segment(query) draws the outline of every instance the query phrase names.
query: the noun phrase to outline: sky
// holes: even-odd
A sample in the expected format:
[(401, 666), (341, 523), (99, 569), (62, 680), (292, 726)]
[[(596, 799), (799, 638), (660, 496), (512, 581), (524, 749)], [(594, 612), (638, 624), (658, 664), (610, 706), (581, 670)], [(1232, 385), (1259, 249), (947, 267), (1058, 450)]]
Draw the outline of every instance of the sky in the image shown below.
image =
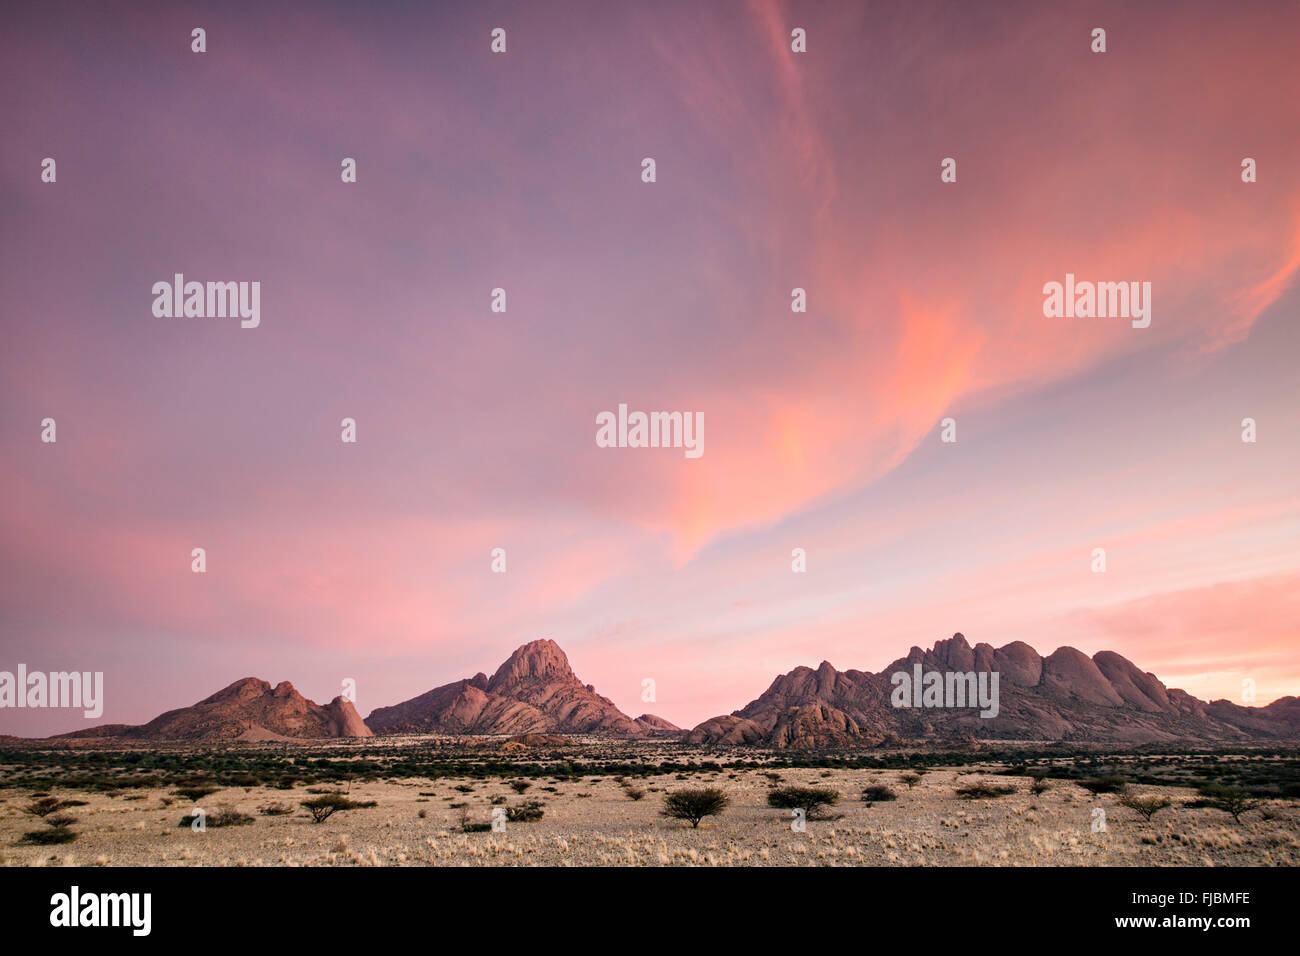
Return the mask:
[[(103, 671), (105, 711), (0, 710), (0, 733), (45, 735), (101, 722), (139, 723), (252, 675), (328, 702), (352, 679), (361, 715), (497, 665), (528, 640), (557, 640), (579, 675), (629, 714), (656, 713), (684, 727), (741, 707), (796, 665), (874, 670), (958, 631), (974, 642), (1116, 651), (1194, 696), (1263, 702), (1300, 692), (1300, 286), (1299, 8), (1290, 3), (1122, 4), (718, 2), (672, 4), (11, 4), (0, 40), (0, 670)], [(190, 281), (260, 281), (261, 322), (154, 316), (152, 286), (180, 272)], [(596, 415), (628, 408), (703, 413), (705, 449), (597, 447)], [(1151, 282), (1151, 319), (1045, 317), (1043, 285), (1083, 280)], [(792, 312), (792, 289), (806, 289), (807, 312)], [(206, 30), (206, 53), (191, 52), (193, 28)], [(356, 183), (341, 181), (343, 158), (356, 159)], [(940, 181), (943, 159), (956, 159), (956, 182)], [(356, 443), (341, 441), (342, 419), (356, 420)], [(495, 27), (506, 29), (506, 53), (490, 50)], [(506, 289), (506, 312), (491, 311), (493, 288)]]

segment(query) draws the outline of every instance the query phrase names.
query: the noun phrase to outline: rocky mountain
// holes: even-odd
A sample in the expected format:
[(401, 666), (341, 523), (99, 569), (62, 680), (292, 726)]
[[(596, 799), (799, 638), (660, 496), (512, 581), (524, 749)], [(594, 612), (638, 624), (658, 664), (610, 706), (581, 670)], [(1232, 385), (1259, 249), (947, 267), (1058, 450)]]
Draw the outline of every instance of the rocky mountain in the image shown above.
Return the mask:
[[(1103, 651), (1091, 657), (1065, 646), (1044, 658), (1022, 641), (995, 648), (983, 642), (972, 647), (960, 633), (926, 651), (917, 647), (878, 674), (855, 670), (839, 671), (826, 661), (814, 670), (803, 666), (778, 677), (764, 693), (741, 710), (702, 722), (685, 737), (687, 743), (729, 745), (744, 744), (811, 749), (870, 746), (895, 741), (937, 740), (958, 743), (981, 740), (1070, 741), (1128, 745), (1158, 743), (1211, 743), (1300, 737), (1300, 699), (1288, 697), (1261, 708), (1243, 707), (1224, 700), (1207, 703), (1165, 685), (1115, 652)], [(941, 674), (972, 674), (991, 693), (993, 674), (997, 674), (997, 705), (982, 716), (979, 706), (923, 706), (919, 687), (914, 706), (894, 706), (900, 687), (890, 680), (895, 673), (908, 675), (907, 685), (932, 672)]]
[(66, 738), (120, 738), (146, 740), (233, 741), (354, 737), (371, 737), (372, 733), (362, 720), (351, 702), (340, 696), (323, 706), (305, 698), (287, 681), (272, 687), (268, 682), (252, 678), (244, 678), (192, 706), (166, 712), (144, 725), (106, 725), (59, 736)]
[(402, 703), (376, 709), (365, 720), (375, 734), (428, 733), (494, 734), (565, 733), (606, 733), (637, 738), (677, 728), (658, 718), (644, 716), (634, 721), (574, 674), (562, 649), (552, 640), (538, 640), (519, 647), (489, 679), (484, 673), (436, 688)]

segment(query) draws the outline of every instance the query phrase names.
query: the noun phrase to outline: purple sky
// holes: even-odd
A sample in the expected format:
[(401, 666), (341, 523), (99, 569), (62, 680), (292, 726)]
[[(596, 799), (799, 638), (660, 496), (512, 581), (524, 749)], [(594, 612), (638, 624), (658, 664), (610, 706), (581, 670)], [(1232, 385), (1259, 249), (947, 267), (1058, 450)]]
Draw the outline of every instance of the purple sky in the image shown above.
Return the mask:
[[(958, 630), (974, 641), (1115, 650), (1194, 695), (1240, 699), (1243, 679), (1256, 681), (1260, 703), (1300, 690), (1300, 456), (1297, 452), (1300, 230), (1299, 7), (1275, 3), (1152, 5), (758, 3), (591, 3), (439, 5), (11, 4), (0, 40), (0, 279), (4, 292), (0, 387), (0, 669), (105, 671), (105, 721), (141, 722), (247, 676), (287, 681), (321, 702), (354, 677), (361, 714), (500, 663), (521, 642), (549, 636), (566, 649), (578, 674), (632, 715), (651, 711), (686, 726), (746, 704), (779, 672), (820, 661), (872, 670)], [(261, 322), (153, 317), (151, 286), (179, 272), (196, 281), (260, 281)], [(618, 407), (704, 412), (705, 451), (597, 448), (595, 415)], [(1044, 318), (1042, 285), (1069, 274), (1097, 281), (1151, 281), (1153, 320)], [(46, 734), (85, 726), (79, 711), (0, 711), (0, 733)], [(939, 182), (942, 158), (957, 158), (957, 183)], [(807, 289), (808, 313), (791, 313), (791, 288)], [(342, 158), (358, 160), (358, 183), (340, 182)], [(207, 29), (207, 53), (190, 53), (190, 30)], [(808, 53), (790, 52), (792, 28), (807, 29)], [(356, 445), (339, 441), (344, 416), (358, 421)], [(1258, 183), (1241, 182), (1242, 157), (1257, 159)], [(956, 418), (958, 442), (940, 442), (940, 420)], [(507, 289), (508, 312), (490, 312), (492, 288)], [(39, 441), (44, 417), (57, 419), (58, 443)], [(207, 573), (190, 572), (193, 547), (207, 549)], [(57, 160), (57, 183), (40, 182), (42, 158)], [(507, 53), (488, 50), (496, 26), (507, 29)], [(1107, 28), (1107, 53), (1088, 49), (1096, 26)], [(1258, 421), (1258, 442), (1241, 442), (1242, 418)], [(794, 547), (808, 552), (808, 573), (791, 573)], [(495, 547), (507, 549), (508, 572), (490, 572)], [(641, 182), (642, 158), (656, 158), (657, 182)], [(1107, 549), (1107, 573), (1090, 570), (1095, 547)]]

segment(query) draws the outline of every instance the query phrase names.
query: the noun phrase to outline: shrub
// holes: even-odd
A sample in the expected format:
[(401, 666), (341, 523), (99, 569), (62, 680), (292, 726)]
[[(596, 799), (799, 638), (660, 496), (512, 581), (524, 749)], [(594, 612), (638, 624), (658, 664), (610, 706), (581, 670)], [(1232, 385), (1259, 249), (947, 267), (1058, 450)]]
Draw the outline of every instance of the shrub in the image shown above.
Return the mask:
[(29, 832), (22, 837), (20, 843), (32, 845), (56, 845), (70, 843), (77, 839), (78, 833), (64, 827), (53, 827), (49, 829)]
[(301, 805), (309, 811), (315, 823), (321, 824), (336, 812), (360, 808), (367, 806), (375, 806), (373, 802), (368, 804), (356, 802), (341, 794), (326, 794), (309, 800), (301, 801)]
[(240, 812), (229, 806), (219, 806), (213, 813), (209, 814), (207, 824), (212, 827), (221, 827), (243, 825), (253, 822), (254, 818), (250, 815)]
[(888, 786), (882, 785), (870, 785), (863, 790), (862, 795), (862, 800), (867, 803), (890, 801), (895, 800), (897, 796), (896, 792)]
[(1031, 793), (1035, 795), (1040, 795), (1049, 789), (1050, 785), (1048, 781), (1041, 777), (1035, 777), (1030, 786)]
[(521, 780), (510, 781), (510, 786), (516, 793), (521, 795), (533, 785), (530, 782)]
[[(210, 813), (206, 814), (204, 825), (209, 828), (218, 828), (242, 825), (253, 822), (253, 817), (240, 812), (229, 806), (220, 806)], [(183, 816), (178, 824), (180, 828), (191, 827), (197, 818), (197, 814)]]
[(506, 808), (506, 817), (509, 822), (535, 822), (543, 817), (544, 810), (542, 804), (538, 801), (532, 801), (520, 805)]
[(623, 789), (628, 798), (633, 801), (640, 801), (645, 795), (645, 790), (637, 787), (629, 786), (625, 786)]
[(50, 795), (31, 801), (22, 811), (36, 817), (44, 818), (65, 806), (64, 801)]
[(922, 778), (920, 774), (911, 772), (900, 775), (900, 782), (904, 783), (910, 791), (916, 784), (920, 782)]
[(184, 797), (192, 802), (196, 802), (204, 797), (217, 792), (220, 788), (212, 786), (190, 786), (178, 788), (172, 792), (175, 794)]
[(681, 789), (665, 795), (662, 815), (672, 819), (680, 819), (691, 823), (692, 828), (697, 828), (700, 822), (707, 816), (718, 815), (729, 805), (730, 799), (718, 788), (702, 788), (700, 789)]
[(1160, 810), (1170, 806), (1170, 801), (1166, 798), (1155, 796), (1141, 796), (1125, 793), (1118, 800), (1120, 805), (1138, 812), (1146, 821), (1150, 821), (1155, 814)]
[(1104, 775), (1093, 778), (1077, 781), (1080, 786), (1088, 790), (1095, 795), (1105, 793), (1114, 793), (1123, 792), (1127, 786), (1127, 782), (1123, 777), (1116, 775)]
[(271, 816), (279, 816), (291, 814), (293, 809), (291, 805), (277, 802), (259, 808), (259, 812), (264, 815)]
[(977, 783), (965, 787), (957, 788), (956, 794), (963, 799), (991, 799), (1014, 793), (1014, 787), (992, 785), (984, 783)]

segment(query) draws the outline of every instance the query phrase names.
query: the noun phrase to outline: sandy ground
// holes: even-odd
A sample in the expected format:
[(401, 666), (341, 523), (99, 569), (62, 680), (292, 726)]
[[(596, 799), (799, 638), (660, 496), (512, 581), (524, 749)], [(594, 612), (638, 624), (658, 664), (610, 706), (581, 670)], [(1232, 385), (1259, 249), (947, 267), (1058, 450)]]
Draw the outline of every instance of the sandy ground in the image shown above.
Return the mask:
[[(87, 800), (87, 805), (68, 809), (78, 840), (63, 846), (20, 846), (21, 835), (43, 826), (21, 810), (32, 798), (26, 791), (0, 789), (0, 863), (7, 865), (192, 865), (196, 866), (483, 865), (1239, 865), (1300, 865), (1300, 806), (1277, 800), (1238, 823), (1219, 810), (1184, 808), (1193, 793), (1181, 788), (1133, 787), (1134, 792), (1167, 796), (1174, 804), (1147, 823), (1111, 795), (1094, 796), (1076, 785), (1056, 780), (1042, 796), (1029, 793), (1029, 780), (968, 771), (932, 770), (910, 791), (893, 771), (843, 770), (782, 770), (781, 784), (836, 788), (843, 796), (831, 813), (841, 818), (808, 821), (805, 833), (792, 832), (789, 813), (767, 807), (768, 777), (760, 770), (693, 774), (685, 781), (670, 773), (631, 782), (647, 792), (634, 802), (611, 777), (556, 782), (538, 778), (522, 798), (502, 779), (451, 778), (353, 785), (349, 797), (379, 806), (340, 812), (318, 826), (298, 804), (311, 796), (303, 789), (228, 788), (198, 801), (208, 814), (225, 805), (254, 816), (252, 823), (198, 833), (177, 824), (196, 805), (161, 788), (107, 795), (58, 790), (56, 797)], [(665, 790), (716, 785), (731, 797), (732, 805), (697, 828), (659, 815)], [(494, 797), (514, 806), (533, 798), (545, 803), (542, 821), (507, 823), (504, 832), (463, 833), (455, 804), (464, 803), (471, 821), (489, 822)], [(1014, 795), (974, 801), (956, 798), (954, 788), (978, 781), (1016, 787)], [(897, 800), (867, 805), (857, 799), (864, 785), (886, 783), (897, 791)], [(293, 807), (291, 815), (266, 817), (258, 808), (277, 803)], [(1096, 807), (1105, 810), (1106, 831), (1093, 832)]]

